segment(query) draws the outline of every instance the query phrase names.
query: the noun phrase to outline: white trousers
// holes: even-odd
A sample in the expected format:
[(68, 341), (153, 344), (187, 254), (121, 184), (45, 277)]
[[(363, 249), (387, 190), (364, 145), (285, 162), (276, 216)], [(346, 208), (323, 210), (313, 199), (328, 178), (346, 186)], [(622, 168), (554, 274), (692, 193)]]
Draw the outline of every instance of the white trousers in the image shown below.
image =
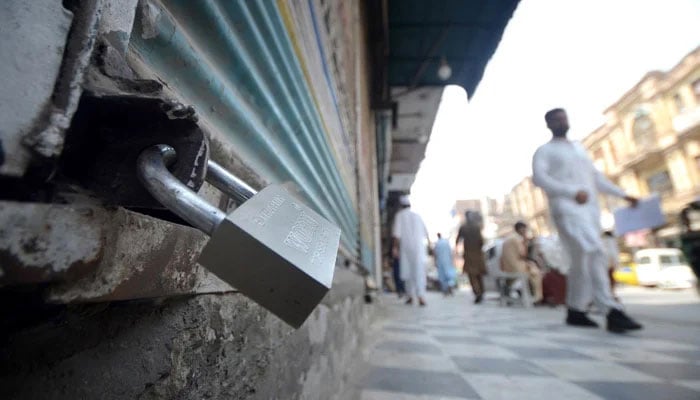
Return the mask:
[(611, 308), (622, 309), (621, 305), (614, 299), (611, 291), (608, 270), (608, 259), (600, 235), (595, 224), (586, 224), (581, 221), (573, 221), (563, 218), (555, 221), (563, 244), (570, 256), (570, 267), (567, 277), (567, 292), (566, 301), (569, 308), (579, 311), (586, 311), (591, 303), (594, 302), (606, 314)]
[(424, 263), (420, 262), (409, 262), (406, 269), (407, 276), (405, 281), (406, 291), (409, 297), (416, 297), (425, 298), (426, 292), (426, 285), (427, 281), (425, 267)]

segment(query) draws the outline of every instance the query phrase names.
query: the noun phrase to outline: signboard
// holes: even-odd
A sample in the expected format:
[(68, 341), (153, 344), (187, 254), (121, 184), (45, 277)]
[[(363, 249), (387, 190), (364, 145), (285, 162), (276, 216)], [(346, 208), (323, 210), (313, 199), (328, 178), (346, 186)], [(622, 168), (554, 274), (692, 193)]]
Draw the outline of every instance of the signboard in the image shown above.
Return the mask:
[(629, 207), (619, 208), (614, 211), (615, 225), (615, 232), (617, 236), (621, 236), (631, 232), (647, 229), (652, 229), (657, 228), (666, 224), (666, 220), (661, 209), (660, 197), (657, 195), (639, 201), (637, 207)]

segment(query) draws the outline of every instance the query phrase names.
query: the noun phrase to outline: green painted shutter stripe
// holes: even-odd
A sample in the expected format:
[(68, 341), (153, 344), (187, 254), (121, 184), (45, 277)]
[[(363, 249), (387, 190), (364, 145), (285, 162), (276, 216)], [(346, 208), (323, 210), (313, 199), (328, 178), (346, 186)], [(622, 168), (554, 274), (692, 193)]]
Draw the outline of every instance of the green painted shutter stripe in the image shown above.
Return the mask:
[(171, 89), (196, 108), (202, 121), (226, 135), (246, 163), (264, 178), (272, 182), (294, 181), (303, 189), (306, 200), (325, 217), (339, 224), (343, 232), (342, 245), (352, 254), (357, 255), (358, 221), (348, 190), (338, 172), (337, 162), (332, 154), (298, 62), (293, 55), (290, 42), (274, 2), (268, 1), (251, 2), (197, 1), (172, 0), (164, 2), (161, 14), (154, 25), (156, 37), (143, 38), (142, 18), (137, 19), (132, 45), (135, 52)]

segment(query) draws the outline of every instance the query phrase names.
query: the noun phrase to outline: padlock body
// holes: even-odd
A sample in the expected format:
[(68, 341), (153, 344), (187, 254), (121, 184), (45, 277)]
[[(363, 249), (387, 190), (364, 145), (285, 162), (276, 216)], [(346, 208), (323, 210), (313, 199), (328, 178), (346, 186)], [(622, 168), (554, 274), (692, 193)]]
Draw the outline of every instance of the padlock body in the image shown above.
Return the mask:
[(200, 255), (199, 263), (241, 292), (294, 327), (300, 327), (331, 287), (340, 235), (340, 229), (306, 206), (279, 185), (270, 185), (240, 206), (219, 225)]

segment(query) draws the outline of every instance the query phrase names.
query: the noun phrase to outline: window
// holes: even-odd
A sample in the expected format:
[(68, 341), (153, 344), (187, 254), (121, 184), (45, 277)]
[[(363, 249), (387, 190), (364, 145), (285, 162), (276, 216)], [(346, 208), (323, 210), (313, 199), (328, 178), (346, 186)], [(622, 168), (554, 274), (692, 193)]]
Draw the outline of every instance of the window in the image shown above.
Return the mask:
[(674, 258), (676, 258), (669, 255), (661, 255), (660, 258), (660, 264), (663, 266), (667, 266), (674, 265)]
[(647, 148), (652, 147), (655, 143), (655, 126), (647, 110), (643, 109), (639, 109), (636, 113), (633, 125), (633, 137), (639, 148)]
[(658, 193), (664, 195), (672, 194), (673, 190), (673, 185), (668, 172), (664, 170), (656, 173), (648, 177), (646, 181), (650, 192), (654, 193)]
[(638, 263), (641, 264), (651, 264), (651, 258), (647, 256), (648, 257), (642, 257), (640, 258)]
[(673, 254), (669, 255), (660, 255), (660, 263), (662, 267), (666, 267), (683, 265), (687, 264), (685, 257), (681, 254)]
[(677, 111), (677, 112), (681, 113), (685, 111), (685, 105), (683, 99), (679, 93), (676, 93), (673, 97), (674, 104)]

